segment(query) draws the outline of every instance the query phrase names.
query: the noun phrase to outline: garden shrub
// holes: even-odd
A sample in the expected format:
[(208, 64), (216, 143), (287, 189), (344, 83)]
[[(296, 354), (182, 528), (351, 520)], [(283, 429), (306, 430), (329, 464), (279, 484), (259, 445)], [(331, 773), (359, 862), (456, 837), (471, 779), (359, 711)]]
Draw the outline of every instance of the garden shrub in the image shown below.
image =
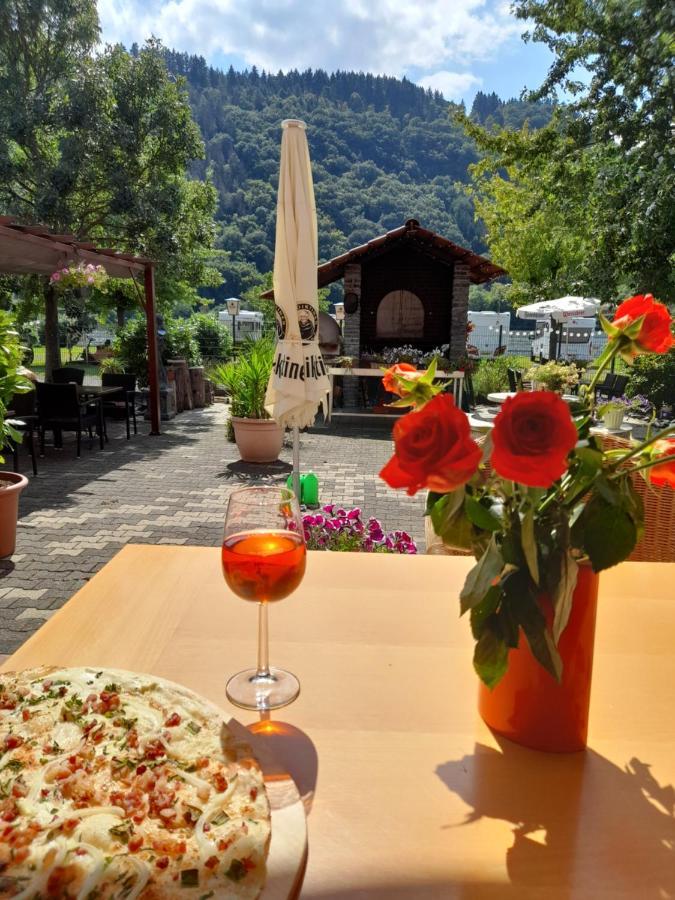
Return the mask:
[(507, 370), (511, 368), (524, 370), (530, 367), (531, 363), (527, 357), (513, 355), (481, 360), (477, 369), (472, 376), (472, 380), (474, 391), (477, 397), (486, 398), (489, 393), (508, 391), (509, 387)]
[(189, 322), (198, 345), (201, 356), (204, 361), (225, 361), (230, 357), (232, 348), (232, 339), (229, 329), (219, 321), (213, 314), (205, 313), (197, 313), (190, 318)]
[[(118, 332), (114, 342), (115, 353), (127, 372), (135, 374), (140, 385), (144, 386), (148, 384), (147, 371), (147, 347), (146, 322), (144, 318), (138, 317), (131, 320)], [(199, 347), (193, 331), (188, 321), (165, 317), (165, 332), (162, 359), (165, 365), (169, 359), (186, 359), (189, 365), (198, 365), (202, 362)]]
[(635, 360), (625, 392), (627, 396), (634, 397), (641, 395), (647, 398), (658, 411), (664, 404), (675, 408), (675, 350), (671, 350), (663, 355), (649, 354), (641, 355)]

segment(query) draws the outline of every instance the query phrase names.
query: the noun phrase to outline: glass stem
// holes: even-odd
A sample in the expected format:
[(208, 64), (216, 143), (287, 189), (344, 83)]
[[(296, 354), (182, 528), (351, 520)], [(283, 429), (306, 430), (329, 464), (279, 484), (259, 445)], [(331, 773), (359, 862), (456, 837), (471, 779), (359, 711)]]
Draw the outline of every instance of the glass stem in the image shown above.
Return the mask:
[(256, 678), (270, 677), (269, 665), (268, 624), (267, 602), (259, 602), (258, 632), (258, 654)]

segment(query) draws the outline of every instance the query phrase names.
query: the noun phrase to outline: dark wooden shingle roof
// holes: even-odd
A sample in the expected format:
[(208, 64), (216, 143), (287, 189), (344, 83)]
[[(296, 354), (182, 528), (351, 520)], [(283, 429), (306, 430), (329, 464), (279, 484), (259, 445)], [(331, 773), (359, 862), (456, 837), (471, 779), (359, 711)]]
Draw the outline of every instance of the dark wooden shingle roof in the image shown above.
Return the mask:
[[(410, 244), (429, 256), (449, 264), (459, 262), (466, 263), (469, 268), (469, 278), (472, 283), (479, 284), (507, 274), (505, 270), (483, 257), (427, 229), (421, 227), (416, 219), (408, 219), (405, 224), (344, 253), (318, 266), (317, 275), (319, 289), (342, 278), (347, 265), (351, 263), (362, 262), (369, 258), (386, 253), (406, 243)], [(262, 298), (273, 299), (273, 290), (261, 294)]]

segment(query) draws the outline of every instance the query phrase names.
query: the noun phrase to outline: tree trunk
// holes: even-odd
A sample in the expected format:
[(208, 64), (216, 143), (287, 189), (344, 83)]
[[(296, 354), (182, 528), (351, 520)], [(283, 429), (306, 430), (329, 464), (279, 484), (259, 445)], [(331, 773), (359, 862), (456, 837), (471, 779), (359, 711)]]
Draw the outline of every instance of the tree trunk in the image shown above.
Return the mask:
[(61, 361), (59, 341), (58, 314), (58, 295), (52, 286), (48, 285), (45, 291), (45, 380), (50, 383), (53, 370), (61, 366)]
[(123, 302), (118, 302), (116, 305), (116, 309), (117, 325), (120, 329), (124, 327), (125, 323), (125, 306)]

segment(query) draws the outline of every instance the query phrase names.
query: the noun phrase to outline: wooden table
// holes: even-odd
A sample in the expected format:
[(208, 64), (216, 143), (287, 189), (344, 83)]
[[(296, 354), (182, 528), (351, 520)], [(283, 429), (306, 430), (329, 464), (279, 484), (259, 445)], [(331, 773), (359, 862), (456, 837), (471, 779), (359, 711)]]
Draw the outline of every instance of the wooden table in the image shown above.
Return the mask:
[[(354, 368), (334, 367), (328, 366), (328, 373), (330, 388), (327, 394), (328, 409), (326, 415), (326, 422), (330, 424), (333, 407), (334, 377), (361, 377), (382, 379), (384, 372), (382, 367), (371, 368)], [(460, 409), (462, 406), (463, 388), (465, 373), (461, 371), (446, 372), (441, 370), (435, 373), (435, 379), (443, 381), (451, 381), (451, 391), (456, 404)]]
[[(489, 402), (497, 404), (503, 404), (507, 398), (516, 397), (516, 392), (495, 392), (487, 394), (487, 398)], [(563, 394), (562, 399), (569, 403), (578, 403), (580, 398), (578, 396), (570, 394)]]
[[(318, 777), (309, 824), (311, 849), (302, 897), (430, 900), (440, 898), (579, 900), (665, 898), (675, 895), (675, 821), (673, 814), (675, 767), (675, 602), (675, 565), (632, 563), (602, 574), (589, 749), (585, 753), (549, 756), (496, 740), (477, 716), (468, 621), (458, 619), (458, 591), (471, 561), (465, 558), (312, 553), (302, 588), (271, 610), (271, 660), (296, 672), (303, 683), (300, 699), (278, 716), (304, 732), (318, 752)], [(221, 578), (218, 549), (162, 546), (127, 546), (4, 665), (5, 670), (44, 663), (109, 665), (150, 672), (187, 684), (248, 724), (254, 716), (228, 706), (224, 693), (225, 677), (255, 661), (256, 609), (230, 595)], [(311, 795), (313, 778), (297, 752), (287, 761), (303, 792)]]

